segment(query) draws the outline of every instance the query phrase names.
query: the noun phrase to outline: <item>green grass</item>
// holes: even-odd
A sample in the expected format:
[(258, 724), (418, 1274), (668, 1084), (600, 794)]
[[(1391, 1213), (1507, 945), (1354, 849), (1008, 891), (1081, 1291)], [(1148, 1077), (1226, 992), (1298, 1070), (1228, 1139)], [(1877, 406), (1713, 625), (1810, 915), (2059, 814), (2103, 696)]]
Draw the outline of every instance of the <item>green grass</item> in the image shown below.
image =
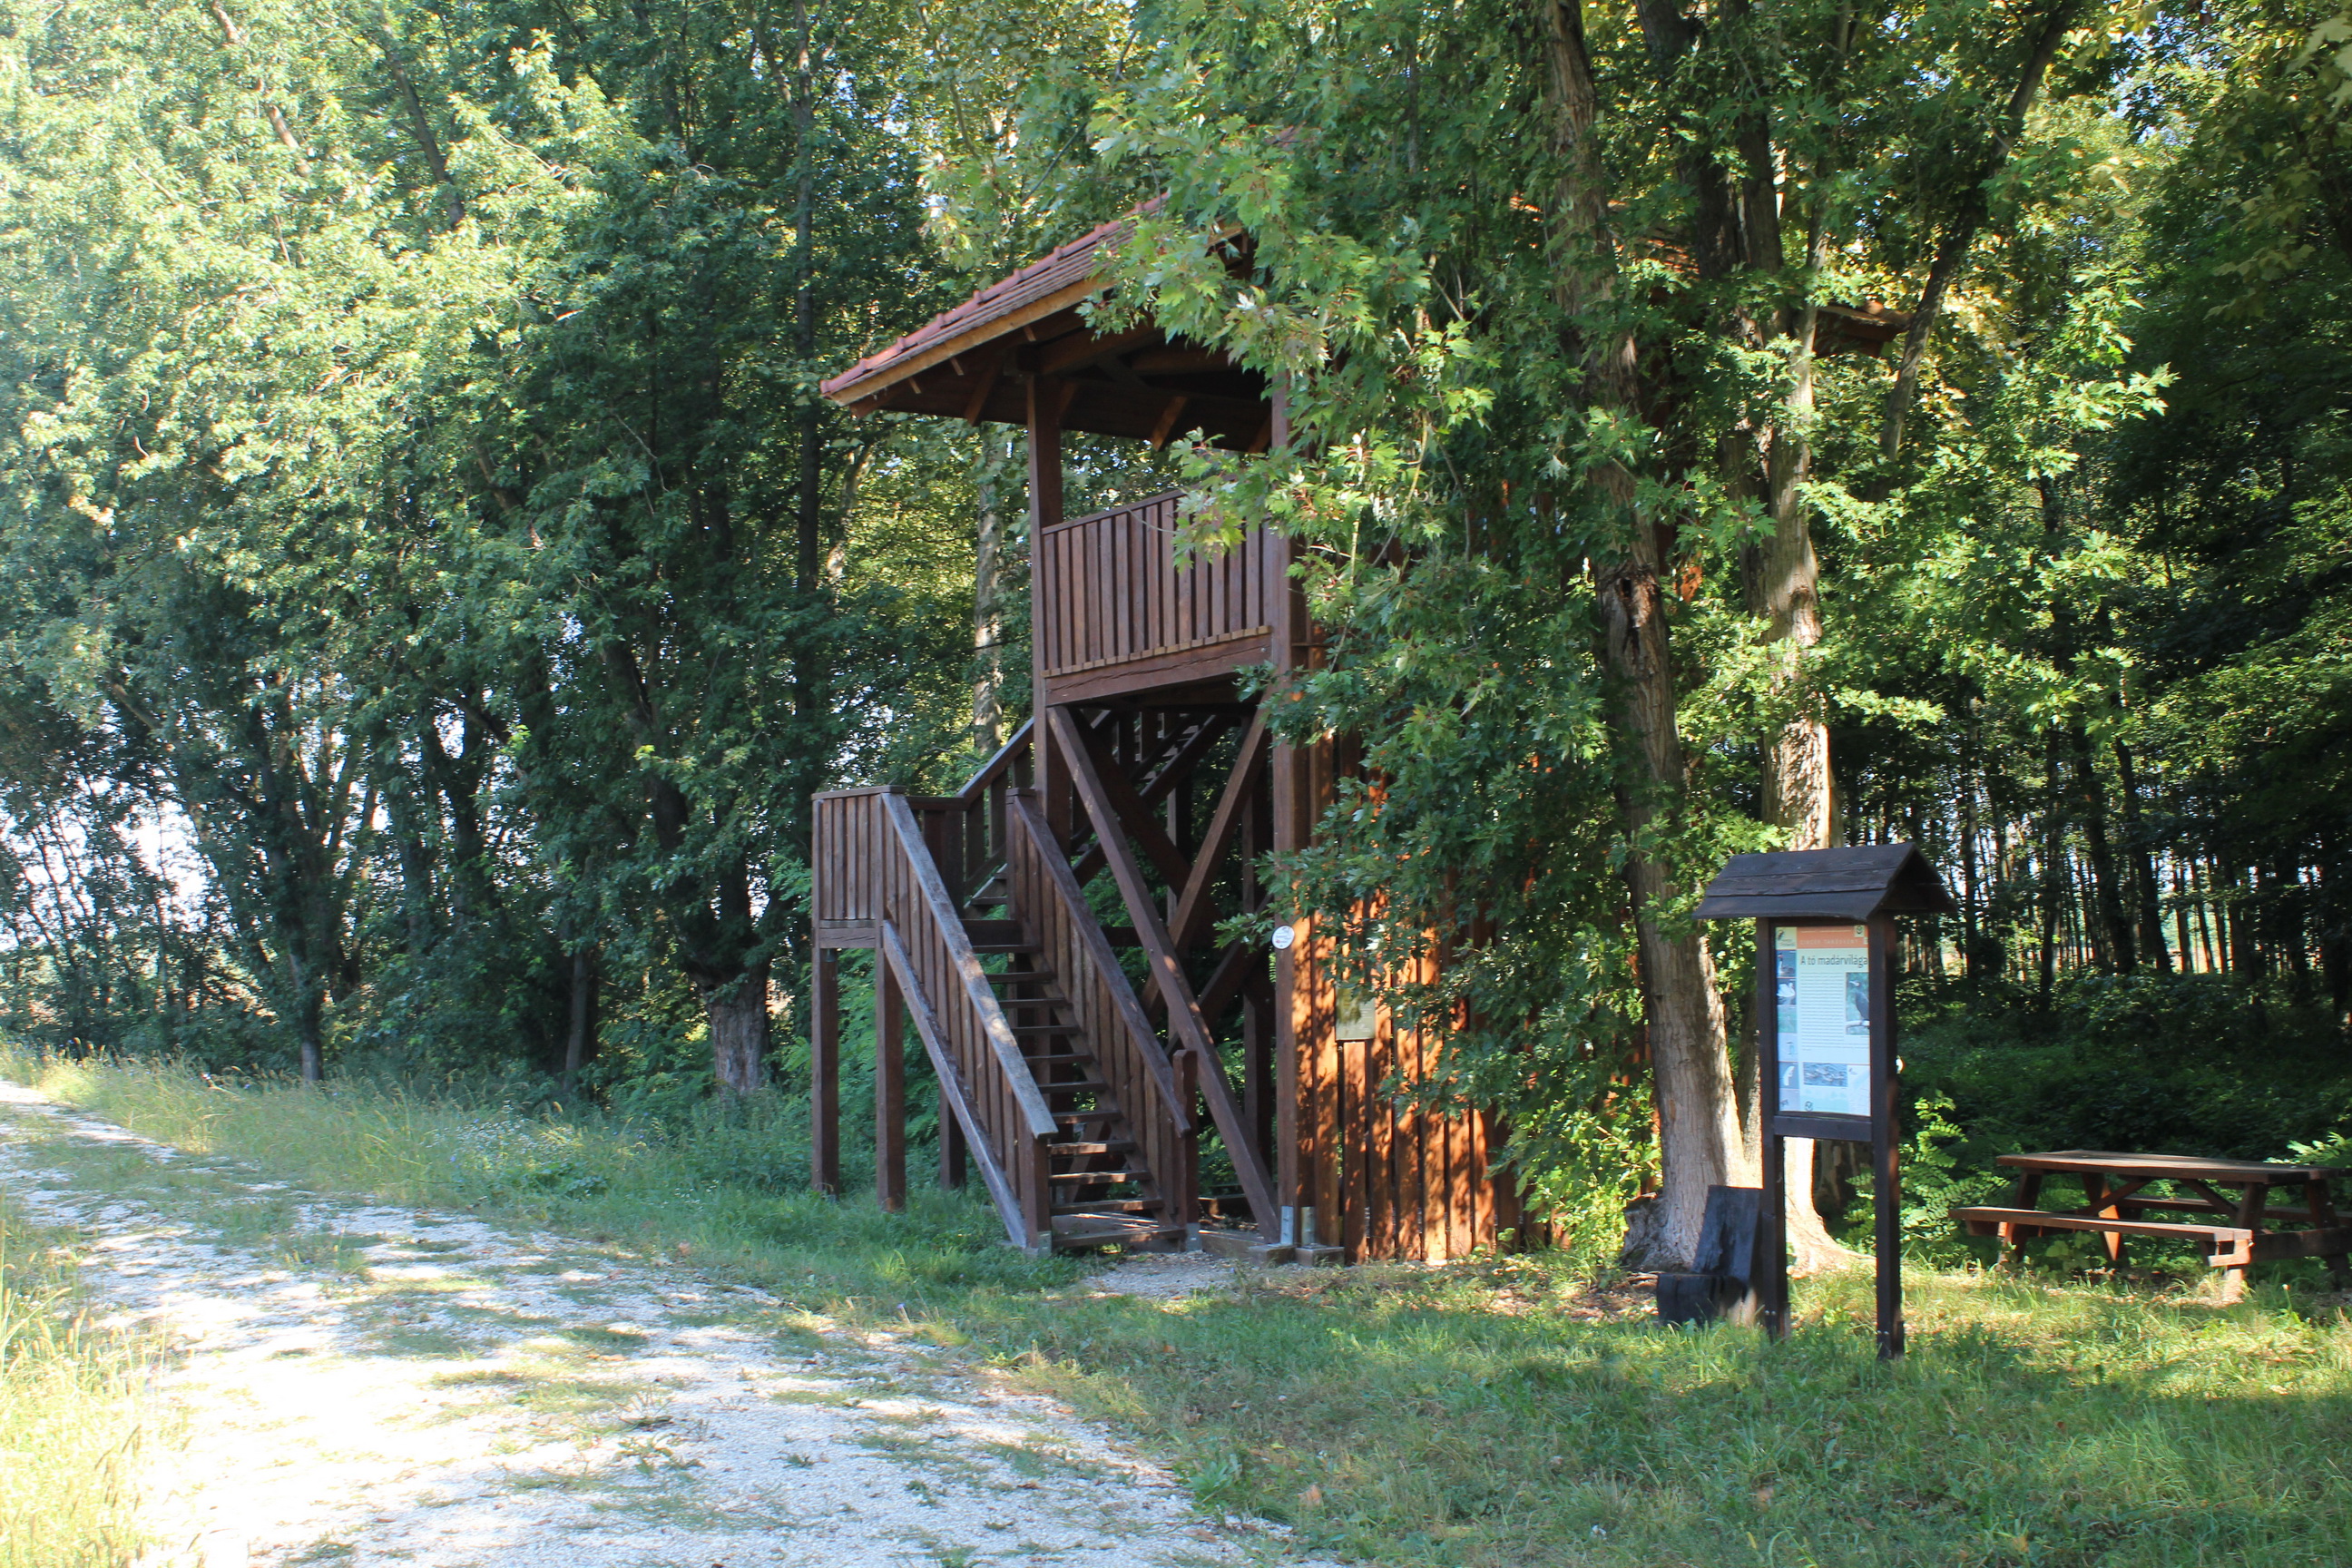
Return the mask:
[(1800, 1329), (1778, 1346), (1739, 1329), (1673, 1333), (1607, 1304), (1566, 1258), (1495, 1259), (1438, 1270), (1365, 1268), (1170, 1302), (1052, 1295), (1089, 1266), (1013, 1256), (978, 1200), (926, 1192), (902, 1217), (781, 1190), (790, 1173), (719, 1172), (693, 1138), (589, 1122), (506, 1129), (500, 1144), (534, 1172), (561, 1164), (564, 1184), (521, 1186), (467, 1155), (485, 1112), (376, 1090), (215, 1089), (167, 1068), (51, 1068), (50, 1090), (163, 1141), (254, 1161), (310, 1185), (419, 1205), (470, 1206), (774, 1291), (782, 1308), (739, 1307), (797, 1353), (814, 1320), (888, 1328), (1131, 1430), (1171, 1462), (1204, 1505), (1290, 1521), (1307, 1548), (1382, 1563), (1489, 1565), (2048, 1568), (2334, 1563), (2352, 1531), (2352, 1321), (2274, 1272), (2242, 1305), (2217, 1307), (2195, 1286), (2138, 1289), (2046, 1269), (2021, 1279), (1916, 1268), (1910, 1279), (1911, 1355), (1891, 1366), (1873, 1357), (1866, 1277), (1800, 1285)]
[(136, 1523), (135, 1475), (151, 1437), (152, 1415), (142, 1396), (147, 1352), (135, 1342), (89, 1328), (80, 1319), (68, 1269), (57, 1254), (67, 1238), (41, 1232), (0, 1199), (0, 1568), (123, 1568), (144, 1544)]

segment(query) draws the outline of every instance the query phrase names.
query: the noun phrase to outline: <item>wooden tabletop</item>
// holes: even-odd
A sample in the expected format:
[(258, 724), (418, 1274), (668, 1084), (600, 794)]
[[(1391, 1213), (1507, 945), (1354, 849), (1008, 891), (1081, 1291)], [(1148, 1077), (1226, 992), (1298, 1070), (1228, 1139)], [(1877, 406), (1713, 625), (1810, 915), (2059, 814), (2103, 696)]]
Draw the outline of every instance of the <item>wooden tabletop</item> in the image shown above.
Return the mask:
[(2191, 1156), (2074, 1150), (2044, 1152), (2005, 1154), (1998, 1157), (1997, 1163), (2029, 1170), (2103, 1173), (2126, 1173), (2155, 1179), (2174, 1178), (2231, 1184), (2268, 1184), (2280, 1185), (2337, 1179), (2346, 1175), (2346, 1170), (2324, 1165), (2217, 1159)]

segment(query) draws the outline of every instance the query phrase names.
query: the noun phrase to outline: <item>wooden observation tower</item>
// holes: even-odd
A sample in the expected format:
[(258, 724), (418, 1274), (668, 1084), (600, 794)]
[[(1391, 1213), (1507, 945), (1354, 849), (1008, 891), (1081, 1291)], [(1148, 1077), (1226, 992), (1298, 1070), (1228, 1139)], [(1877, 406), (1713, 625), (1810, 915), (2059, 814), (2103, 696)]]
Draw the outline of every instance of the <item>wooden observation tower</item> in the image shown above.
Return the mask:
[(1366, 1003), (1342, 1006), (1329, 975), (1330, 935), (1307, 918), (1286, 948), (1220, 941), (1217, 923), (1267, 900), (1257, 868), (1265, 852), (1302, 847), (1332, 793), (1336, 746), (1278, 743), (1236, 674), (1308, 666), (1317, 642), (1289, 574), (1291, 542), (1265, 530), (1179, 570), (1174, 558), (1178, 493), (1076, 519), (1064, 517), (1061, 451), (1065, 430), (1164, 443), (1190, 430), (1239, 454), (1285, 439), (1282, 405), (1261, 375), (1150, 326), (1097, 335), (1077, 308), (1104, 289), (1097, 258), (1123, 231), (1114, 223), (1055, 251), (826, 382), (825, 395), (860, 413), (887, 409), (1024, 426), (1028, 439), (1034, 717), (954, 796), (856, 788), (819, 795), (814, 810), (814, 1177), (838, 1189), (839, 951), (872, 949), (876, 981), (877, 1184), (886, 1207), (904, 1202), (903, 1053), (920, 1045), (941, 1082), (941, 1180), (955, 1185), (976, 1165), (1015, 1245), (1033, 1249), (1124, 1244), (1181, 1248), (1202, 1227), (1254, 1233), (1261, 1245), (1339, 1249), (1348, 1259), (1459, 1257), (1519, 1223), (1516, 1189), (1488, 1175), (1496, 1144), (1485, 1115), (1430, 1113), (1395, 1092), (1425, 1073), (1435, 1047)]

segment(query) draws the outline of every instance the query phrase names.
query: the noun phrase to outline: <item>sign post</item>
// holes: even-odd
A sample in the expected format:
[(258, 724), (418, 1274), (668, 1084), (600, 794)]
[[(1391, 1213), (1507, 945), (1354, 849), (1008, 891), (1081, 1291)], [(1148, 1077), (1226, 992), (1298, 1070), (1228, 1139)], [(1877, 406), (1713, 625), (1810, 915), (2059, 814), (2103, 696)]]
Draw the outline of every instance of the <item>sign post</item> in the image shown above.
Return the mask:
[(1775, 1338), (1788, 1328), (1785, 1141), (1789, 1137), (1868, 1142), (1873, 1147), (1878, 1351), (1884, 1360), (1903, 1354), (1894, 997), (1895, 916), (1951, 912), (1955, 906), (1934, 871), (1910, 845), (1736, 856), (1710, 885), (1696, 912), (1703, 918), (1752, 917), (1757, 921), (1756, 1045), (1769, 1076), (1763, 1109), (1763, 1255), (1758, 1289), (1759, 1317)]

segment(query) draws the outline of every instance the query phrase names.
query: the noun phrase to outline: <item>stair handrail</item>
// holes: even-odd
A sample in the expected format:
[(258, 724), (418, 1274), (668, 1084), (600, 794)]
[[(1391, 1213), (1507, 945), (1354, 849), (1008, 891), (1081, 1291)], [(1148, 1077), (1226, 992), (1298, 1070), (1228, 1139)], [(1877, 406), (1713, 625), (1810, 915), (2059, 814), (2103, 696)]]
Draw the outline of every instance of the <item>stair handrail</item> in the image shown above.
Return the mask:
[(1016, 791), (1012, 794), (1008, 816), (1023, 833), (1069, 920), (1074, 935), (1103, 979), (1105, 988), (1144, 1062), (1156, 1094), (1180, 1133), (1191, 1133), (1195, 1126), (1171, 1060), (1160, 1046), (1159, 1035), (1136, 995), (1092, 909), (1087, 902), (1068, 863), (1054, 847), (1055, 841), (1031, 794)]
[(887, 919), (879, 923), (878, 942), (882, 957), (896, 975), (911, 1021), (932, 1063), (944, 1106), (964, 1131), (967, 1150), (977, 1166), (1013, 1246), (1027, 1251), (1037, 1251), (1040, 1240), (1030, 1232), (1019, 1195), (1008, 1173), (997, 1159), (988, 1129), (979, 1115), (940, 1021), (895, 924)]
[(1030, 1134), (1038, 1140), (1050, 1139), (1058, 1128), (1032, 1070), (991, 987), (906, 796), (896, 793), (881, 796), (884, 812), (895, 831), (936, 932), (950, 957)]
[(987, 787), (1010, 769), (1031, 742), (1034, 721), (1025, 719), (1003, 745), (960, 789), (955, 797), (959, 804), (967, 806), (977, 803)]
[(1223, 1063), (1163, 920), (1152, 898), (1087, 745), (1067, 709), (1049, 709), (1048, 739), (1066, 763), (1072, 783), (1096, 829), (1097, 837), (1150, 963), (1152, 977), (1167, 1002), (1171, 1033), (1198, 1065), (1200, 1088), (1263, 1234), (1271, 1241), (1279, 1232), (1272, 1184), (1248, 1141), (1242, 1111), (1224, 1076)]
[[(991, 795), (1011, 785), (1009, 776), (1030, 748), (1034, 721), (1025, 719), (1011, 736), (952, 795), (910, 797), (910, 804), (940, 828), (942, 836), (936, 847), (954, 879), (951, 890), (958, 899), (969, 899), (997, 863), (987, 852), (988, 825), (981, 817), (989, 809)], [(1001, 817), (995, 825), (997, 837), (1002, 836)], [(995, 846), (1001, 859), (1003, 844)]]

